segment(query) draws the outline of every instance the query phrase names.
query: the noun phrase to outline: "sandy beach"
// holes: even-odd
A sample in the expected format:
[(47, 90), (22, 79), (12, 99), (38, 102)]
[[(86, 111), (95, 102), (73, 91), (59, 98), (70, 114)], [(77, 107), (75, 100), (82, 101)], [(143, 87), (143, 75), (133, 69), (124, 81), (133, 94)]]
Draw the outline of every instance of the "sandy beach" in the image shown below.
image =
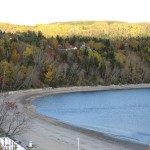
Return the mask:
[(83, 91), (89, 91), (112, 90), (117, 90), (135, 88), (150, 88), (150, 84), (139, 84), (135, 85), (120, 85), (102, 86), (98, 86), (92, 87), (88, 86), (84, 87), (74, 87), (60, 88), (56, 88), (52, 89), (52, 88), (24, 90), (20, 91), (9, 92), (9, 97), (12, 101), (16, 101), (18, 105), (20, 110), (25, 110), (28, 116), (32, 117), (31, 118), (30, 122), (30, 126), (23, 135), (20, 135), (15, 137), (18, 143), (20, 141), (23, 146), (25, 147), (27, 146), (29, 141), (33, 142), (34, 149), (39, 150), (77, 150), (77, 139), (79, 136), (80, 140), (80, 150), (143, 150), (147, 149), (147, 147), (143, 145), (126, 141), (115, 139), (101, 133), (96, 132), (68, 125), (57, 121), (57, 120), (41, 115), (37, 113), (36, 112), (35, 106), (32, 105), (32, 101), (37, 99), (37, 98), (55, 94), (64, 93), (76, 92)]

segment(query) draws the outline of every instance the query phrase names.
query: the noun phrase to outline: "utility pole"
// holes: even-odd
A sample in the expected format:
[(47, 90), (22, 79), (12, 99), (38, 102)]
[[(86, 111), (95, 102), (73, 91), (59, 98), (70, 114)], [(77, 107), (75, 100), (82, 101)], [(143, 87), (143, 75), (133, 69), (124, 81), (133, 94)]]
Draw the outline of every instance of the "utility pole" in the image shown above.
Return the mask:
[(78, 150), (79, 150), (79, 137), (77, 138), (78, 144)]

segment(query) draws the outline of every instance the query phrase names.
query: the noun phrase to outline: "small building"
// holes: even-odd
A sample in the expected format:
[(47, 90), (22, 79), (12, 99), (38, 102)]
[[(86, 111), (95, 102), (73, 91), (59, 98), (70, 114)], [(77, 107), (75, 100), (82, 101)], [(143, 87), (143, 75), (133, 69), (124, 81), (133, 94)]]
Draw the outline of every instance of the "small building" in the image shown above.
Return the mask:
[(70, 45), (69, 48), (66, 49), (70, 50), (77, 50), (77, 47), (75, 46)]

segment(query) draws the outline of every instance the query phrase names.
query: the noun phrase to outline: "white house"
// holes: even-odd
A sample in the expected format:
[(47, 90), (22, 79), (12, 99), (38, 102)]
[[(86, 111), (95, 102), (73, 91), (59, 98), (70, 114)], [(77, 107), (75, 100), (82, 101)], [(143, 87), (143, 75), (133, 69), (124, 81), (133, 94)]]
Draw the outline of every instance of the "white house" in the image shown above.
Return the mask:
[(22, 147), (22, 146), (15, 142), (11, 139), (7, 137), (0, 137), (0, 146), (1, 146), (3, 150), (26, 150), (26, 149)]

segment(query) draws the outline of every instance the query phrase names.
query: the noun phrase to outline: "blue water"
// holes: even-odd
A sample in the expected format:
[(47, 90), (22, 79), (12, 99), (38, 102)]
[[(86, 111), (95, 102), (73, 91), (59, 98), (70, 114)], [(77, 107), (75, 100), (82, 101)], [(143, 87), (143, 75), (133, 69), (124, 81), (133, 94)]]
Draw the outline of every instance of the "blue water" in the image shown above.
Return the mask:
[(128, 140), (131, 140), (145, 144), (150, 144), (150, 89), (134, 89), (132, 90), (125, 90), (109, 91), (87, 92), (82, 92), (66, 94), (60, 94), (58, 95), (45, 97), (34, 101), (34, 105), (36, 105), (36, 109), (38, 113), (54, 118), (66, 123), (96, 131), (105, 133), (111, 136)]

